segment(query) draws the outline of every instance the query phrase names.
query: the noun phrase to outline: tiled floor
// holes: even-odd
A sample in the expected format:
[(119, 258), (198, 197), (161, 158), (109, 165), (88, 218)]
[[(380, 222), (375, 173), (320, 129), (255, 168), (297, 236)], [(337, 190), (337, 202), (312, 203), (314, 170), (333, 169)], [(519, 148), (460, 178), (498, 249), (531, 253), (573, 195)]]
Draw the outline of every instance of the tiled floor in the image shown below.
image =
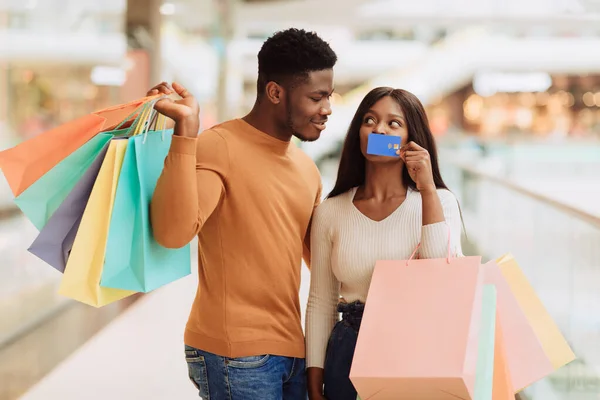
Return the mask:
[[(98, 309), (74, 302), (66, 307), (63, 311), (41, 324), (34, 330), (0, 350), (0, 400), (16, 400), (46, 375), (102, 329), (132, 303), (135, 299), (129, 298), (119, 303)], [(60, 397), (50, 397), (47, 399), (60, 399)]]
[(142, 399), (146, 400), (159, 399), (198, 399), (197, 393), (187, 377), (186, 365), (183, 356), (183, 330), (195, 291), (195, 277), (191, 276), (156, 291), (143, 297), (106, 328), (55, 369), (21, 399), (26, 400), (49, 399), (72, 400), (117, 400)]

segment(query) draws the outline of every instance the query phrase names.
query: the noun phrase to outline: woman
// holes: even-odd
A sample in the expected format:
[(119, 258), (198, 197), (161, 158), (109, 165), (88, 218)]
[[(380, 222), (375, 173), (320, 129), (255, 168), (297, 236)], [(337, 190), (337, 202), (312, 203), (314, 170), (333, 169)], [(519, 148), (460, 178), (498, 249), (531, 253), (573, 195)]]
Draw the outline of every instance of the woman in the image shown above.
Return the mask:
[[(420, 242), (419, 258), (442, 258), (448, 254), (448, 234), (453, 255), (460, 255), (461, 218), (457, 200), (444, 184), (439, 170), (435, 143), (423, 106), (414, 95), (404, 90), (381, 87), (373, 90), (363, 99), (350, 125), (343, 149), (335, 187), (313, 215), (311, 240), (312, 258), (311, 286), (307, 312), (306, 330), (309, 397), (313, 400), (355, 400), (357, 394), (349, 378), (350, 369), (365, 301), (376, 261), (386, 259), (407, 260)], [(370, 155), (366, 153), (368, 137), (372, 133), (400, 136), (402, 145), (396, 157)], [(338, 312), (342, 313), (342, 321), (338, 322)]]

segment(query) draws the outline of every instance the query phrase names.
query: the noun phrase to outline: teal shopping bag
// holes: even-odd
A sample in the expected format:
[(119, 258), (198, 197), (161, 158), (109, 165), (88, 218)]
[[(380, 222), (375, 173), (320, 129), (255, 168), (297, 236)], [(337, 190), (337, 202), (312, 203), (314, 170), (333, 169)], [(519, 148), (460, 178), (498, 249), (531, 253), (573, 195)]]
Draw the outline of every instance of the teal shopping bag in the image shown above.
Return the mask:
[(113, 137), (127, 132), (127, 130), (99, 133), (55, 166), (18, 196), (15, 199), (15, 203), (38, 230), (42, 230), (52, 215), (58, 208), (95, 160)]
[(473, 400), (492, 400), (493, 390), (495, 337), (496, 327), (497, 297), (497, 292), (494, 285), (483, 285), (481, 320), (479, 333), (478, 352)]
[(151, 199), (171, 144), (172, 130), (151, 132), (130, 138), (122, 167), (113, 208), (109, 231), (104, 268), (100, 285), (104, 287), (144, 292), (148, 292), (190, 274), (191, 268), (190, 245), (177, 249), (167, 249), (158, 244), (153, 237), (149, 219), (149, 209)]

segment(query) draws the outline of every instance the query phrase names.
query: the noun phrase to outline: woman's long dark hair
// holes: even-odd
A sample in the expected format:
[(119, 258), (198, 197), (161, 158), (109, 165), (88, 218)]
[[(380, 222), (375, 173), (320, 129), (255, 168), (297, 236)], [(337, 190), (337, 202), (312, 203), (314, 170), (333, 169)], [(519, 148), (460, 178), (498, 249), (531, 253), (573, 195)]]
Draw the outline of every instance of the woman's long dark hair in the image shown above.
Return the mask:
[[(364, 117), (371, 107), (381, 99), (388, 96), (397, 102), (404, 114), (408, 133), (407, 141), (412, 141), (429, 151), (434, 182), (437, 188), (448, 189), (442, 178), (439, 169), (436, 143), (430, 129), (428, 120), (423, 105), (416, 96), (409, 92), (401, 89), (395, 89), (388, 87), (378, 87), (369, 92), (361, 102), (351, 122), (343, 147), (336, 183), (328, 198), (334, 197), (346, 192), (354, 187), (363, 185), (365, 181), (366, 160), (361, 150), (360, 139), (360, 130)], [(416, 184), (410, 177), (407, 168), (403, 168), (402, 180), (412, 189), (416, 189)]]

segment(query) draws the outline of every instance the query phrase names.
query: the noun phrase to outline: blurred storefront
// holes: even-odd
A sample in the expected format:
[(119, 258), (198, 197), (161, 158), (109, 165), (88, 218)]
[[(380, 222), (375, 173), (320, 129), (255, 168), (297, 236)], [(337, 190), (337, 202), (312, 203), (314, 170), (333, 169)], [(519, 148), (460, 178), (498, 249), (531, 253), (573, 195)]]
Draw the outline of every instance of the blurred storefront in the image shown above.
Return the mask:
[(51, 128), (90, 112), (120, 102), (120, 86), (99, 85), (93, 82), (94, 73), (98, 72), (98, 67), (71, 65), (64, 66), (54, 65), (20, 66), (8, 66), (8, 81), (7, 96), (9, 100), (7, 113), (9, 125), (16, 134), (19, 141), (28, 139)]
[(440, 100), (432, 103), (428, 108), (433, 130), (440, 135), (452, 126), (477, 137), (488, 139), (500, 138), (543, 139), (549, 138), (600, 139), (600, 75), (552, 75), (545, 73), (479, 73), (471, 83)]

